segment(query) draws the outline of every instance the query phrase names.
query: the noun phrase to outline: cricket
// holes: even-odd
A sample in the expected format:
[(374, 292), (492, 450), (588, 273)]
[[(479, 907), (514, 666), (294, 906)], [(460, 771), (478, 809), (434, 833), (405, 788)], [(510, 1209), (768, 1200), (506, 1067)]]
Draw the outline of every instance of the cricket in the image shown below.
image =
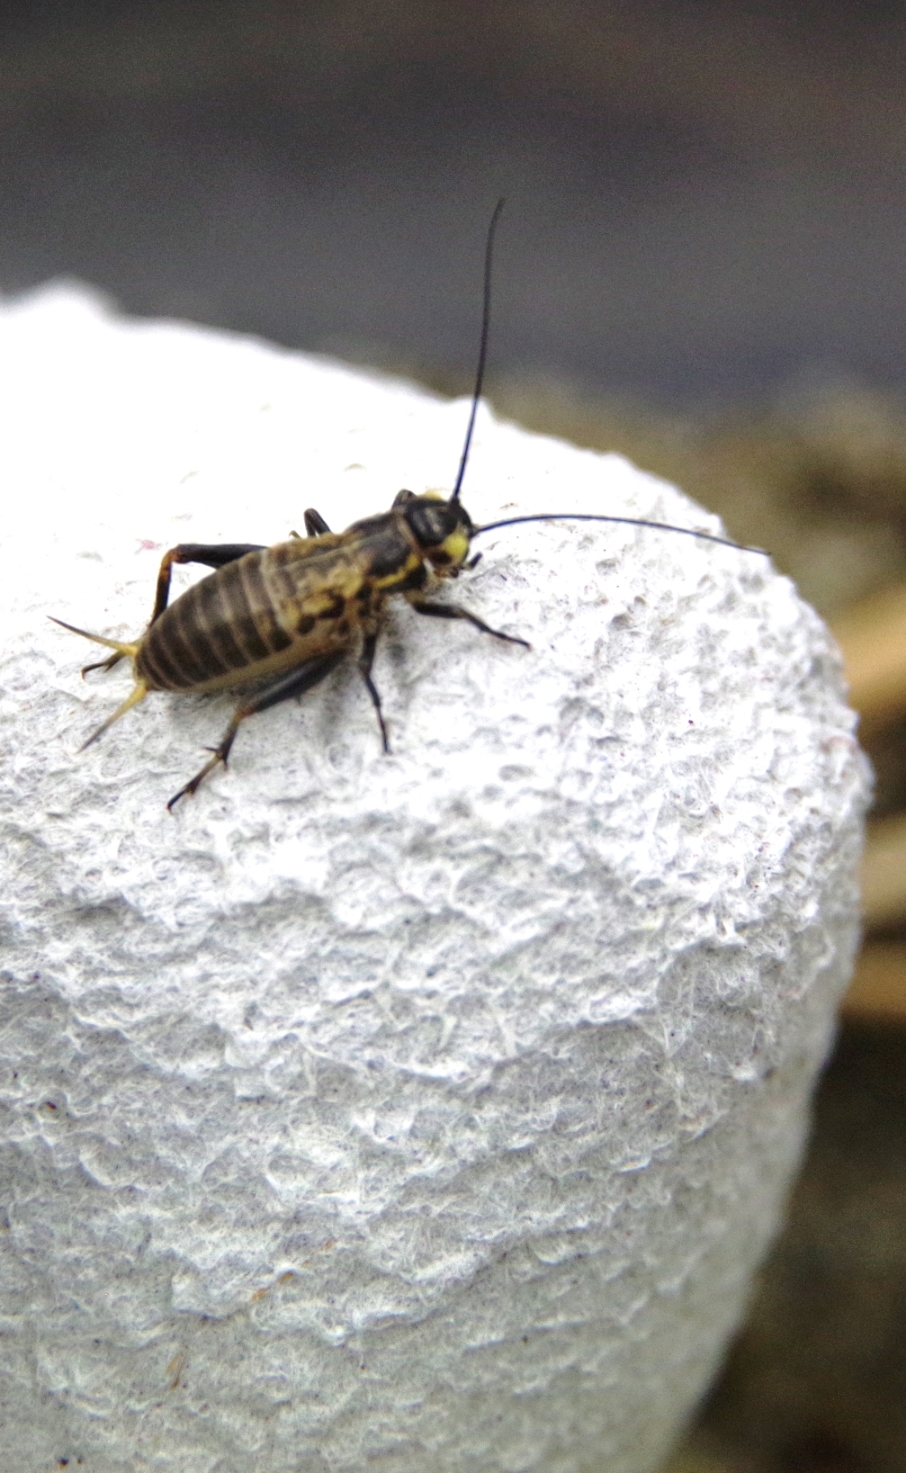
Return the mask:
[[(123, 659), (130, 660), (135, 684), (126, 699), (85, 741), (82, 752), (150, 693), (204, 694), (251, 687), (235, 710), (224, 735), (200, 770), (167, 802), (168, 809), (194, 793), (215, 768), (226, 765), (239, 727), (247, 718), (313, 689), (352, 651), (375, 712), (385, 753), (390, 750), (380, 695), (371, 673), (387, 598), (402, 596), (420, 616), (467, 622), (483, 634), (529, 650), (528, 641), (496, 629), (460, 604), (432, 597), (450, 580), (475, 567), (482, 554), (471, 554), (472, 542), (484, 533), (520, 523), (561, 520), (620, 523), (696, 537), (747, 552), (763, 552), (696, 529), (626, 517), (581, 513), (537, 513), (475, 525), (460, 499), (483, 384), (489, 338), (494, 237), (504, 201), (500, 199), (492, 215), (485, 244), (483, 306), (478, 365), (465, 438), (454, 487), (449, 497), (400, 490), (388, 511), (357, 521), (338, 534), (314, 508), (304, 511), (305, 538), (295, 533), (277, 545), (182, 543), (168, 550), (161, 561), (150, 622), (135, 642), (116, 641), (56, 619), (57, 624), (113, 651), (107, 658), (82, 669), (110, 671)], [(172, 565), (198, 564), (215, 570), (169, 602)]]

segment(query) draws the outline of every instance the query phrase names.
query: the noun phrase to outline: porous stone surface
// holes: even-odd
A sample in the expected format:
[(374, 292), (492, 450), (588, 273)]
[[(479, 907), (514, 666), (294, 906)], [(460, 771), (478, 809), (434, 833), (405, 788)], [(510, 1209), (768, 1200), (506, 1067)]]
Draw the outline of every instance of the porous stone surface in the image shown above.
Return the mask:
[[(763, 557), (661, 532), (564, 522), (505, 529), (477, 541), (485, 559), (447, 593), (532, 645), (529, 651), (392, 606), (376, 665), (394, 751), (384, 756), (367, 696), (351, 664), (306, 697), (248, 721), (229, 766), (170, 816), (164, 805), (227, 723), (231, 699), (153, 696), (82, 756), (75, 749), (129, 689), (125, 670), (79, 680), (93, 649), (46, 620), (47, 614), (126, 639), (144, 627), (161, 552), (176, 541), (281, 541), (313, 504), (335, 528), (388, 506), (398, 488), (450, 487), (468, 411), (408, 386), (195, 327), (119, 320), (88, 294), (60, 287), (6, 306), (0, 316), (4, 516), (0, 816), (3, 873), (0, 1048), (0, 1465), (26, 1473), (58, 1467), (198, 1473), (643, 1473), (656, 1465), (713, 1369), (780, 1212), (856, 939), (856, 867), (867, 782), (826, 629)], [(463, 499), (477, 521), (516, 511), (603, 511), (715, 529), (714, 521), (673, 489), (623, 462), (529, 434), (481, 413)]]

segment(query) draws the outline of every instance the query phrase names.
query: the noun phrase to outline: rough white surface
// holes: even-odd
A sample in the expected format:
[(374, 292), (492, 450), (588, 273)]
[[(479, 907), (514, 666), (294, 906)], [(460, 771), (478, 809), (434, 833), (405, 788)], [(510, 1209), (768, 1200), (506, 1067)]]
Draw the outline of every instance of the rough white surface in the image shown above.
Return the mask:
[[(779, 1212), (854, 942), (856, 866), (865, 781), (827, 632), (765, 559), (684, 538), (614, 526), (535, 525), (483, 538), (484, 562), (455, 592), (491, 622), (532, 640), (530, 653), (394, 607), (376, 664), (395, 751), (382, 755), (370, 703), (353, 669), (243, 727), (231, 764), (171, 817), (163, 806), (228, 720), (229, 700), (152, 697), (82, 757), (74, 749), (129, 688), (125, 673), (79, 680), (92, 649), (48, 622), (46, 613), (126, 638), (143, 628), (160, 553), (175, 541), (280, 541), (313, 504), (336, 527), (388, 505), (397, 489), (450, 486), (467, 412), (403, 385), (192, 327), (116, 320), (89, 296), (58, 288), (5, 308), (1, 316), (4, 516), (0, 830), (3, 857), (0, 1192), (8, 1219), (0, 1239), (0, 1465), (40, 1473), (65, 1458), (95, 1473), (145, 1468), (190, 1473), (522, 1473), (639, 1473), (655, 1465), (714, 1365)], [(476, 520), (511, 510), (597, 510), (715, 526), (679, 493), (624, 463), (496, 423), (483, 411), (463, 498)]]

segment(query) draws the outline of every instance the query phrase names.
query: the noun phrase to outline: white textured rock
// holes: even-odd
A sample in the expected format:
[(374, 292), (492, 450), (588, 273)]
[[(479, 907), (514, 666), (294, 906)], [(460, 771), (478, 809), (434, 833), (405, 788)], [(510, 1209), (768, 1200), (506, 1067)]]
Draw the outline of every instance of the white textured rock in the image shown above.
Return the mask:
[[(145, 1468), (190, 1473), (640, 1472), (654, 1466), (704, 1383), (740, 1311), (751, 1271), (776, 1225), (855, 939), (857, 858), (865, 779), (826, 630), (763, 558), (680, 537), (616, 526), (535, 525), (491, 535), (456, 595), (491, 621), (532, 640), (530, 653), (394, 607), (376, 664), (395, 752), (382, 756), (372, 711), (354, 669), (242, 728), (231, 766), (170, 816), (163, 806), (228, 720), (229, 700), (153, 697), (81, 757), (74, 750), (129, 687), (122, 672), (82, 682), (77, 669), (93, 653), (45, 614), (129, 638), (144, 626), (160, 551), (178, 540), (280, 541), (311, 503), (335, 526), (388, 506), (397, 489), (450, 486), (467, 412), (410, 387), (192, 327), (116, 320), (89, 296), (56, 288), (2, 312), (4, 523), (0, 831), (3, 857), (2, 1158), (0, 1465), (40, 1473), (66, 1458), (96, 1473)], [(624, 463), (496, 423), (483, 411), (463, 498), (476, 520), (510, 509), (610, 511), (714, 528), (714, 522), (671, 488)]]

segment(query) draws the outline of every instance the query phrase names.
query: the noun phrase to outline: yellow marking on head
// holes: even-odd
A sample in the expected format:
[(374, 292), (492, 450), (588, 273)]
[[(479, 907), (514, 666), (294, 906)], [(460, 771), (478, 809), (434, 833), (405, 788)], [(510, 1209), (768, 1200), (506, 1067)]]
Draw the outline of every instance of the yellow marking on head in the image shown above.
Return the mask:
[(440, 550), (446, 554), (450, 561), (450, 565), (458, 568), (463, 564), (470, 548), (470, 541), (467, 535), (461, 530), (457, 529), (446, 537), (440, 545)]

